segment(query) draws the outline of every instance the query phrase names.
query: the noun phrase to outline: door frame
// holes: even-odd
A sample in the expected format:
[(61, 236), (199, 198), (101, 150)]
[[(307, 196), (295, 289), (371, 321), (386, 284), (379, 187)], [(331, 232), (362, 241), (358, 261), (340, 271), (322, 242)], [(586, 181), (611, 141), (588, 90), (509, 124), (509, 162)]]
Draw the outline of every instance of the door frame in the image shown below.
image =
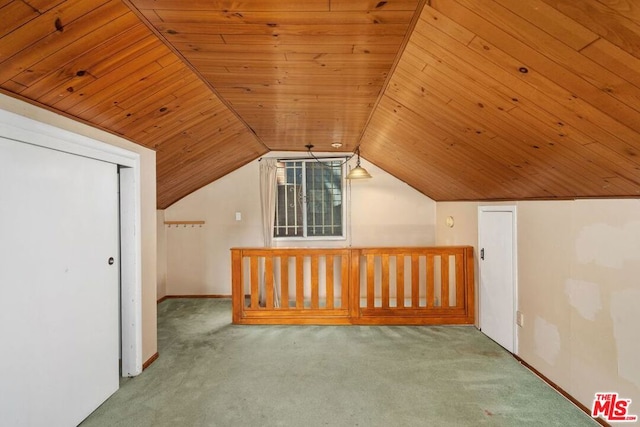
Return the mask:
[[(518, 301), (518, 273), (517, 250), (518, 246), (517, 241), (517, 209), (516, 205), (485, 205), (478, 207), (478, 265), (480, 265), (481, 236), (482, 236), (480, 216), (486, 212), (508, 212), (512, 213), (512, 268), (513, 298), (513, 311), (512, 315), (513, 335), (513, 354), (518, 354), (518, 327), (517, 323)], [(482, 289), (482, 276), (479, 271), (478, 276), (478, 284), (479, 290)], [(479, 306), (479, 311), (482, 303), (482, 298), (478, 294)], [(482, 329), (479, 313), (478, 320), (480, 329)]]
[(142, 371), (141, 291), (142, 285), (141, 262), (142, 258), (141, 229), (140, 154), (118, 147), (10, 112), (0, 109), (0, 134), (5, 138), (67, 153), (120, 165), (119, 183), (120, 187), (120, 229), (121, 277), (120, 281), (121, 293), (121, 328), (122, 366), (121, 375), (125, 377), (139, 375)]

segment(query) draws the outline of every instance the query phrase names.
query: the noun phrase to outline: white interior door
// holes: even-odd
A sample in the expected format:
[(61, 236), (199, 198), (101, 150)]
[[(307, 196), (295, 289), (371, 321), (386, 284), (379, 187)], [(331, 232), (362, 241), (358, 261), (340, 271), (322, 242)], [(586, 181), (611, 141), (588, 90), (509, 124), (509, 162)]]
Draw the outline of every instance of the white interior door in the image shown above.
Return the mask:
[(510, 206), (479, 207), (479, 267), (480, 273), (479, 322), (482, 332), (512, 353), (516, 353), (516, 338), (515, 333), (516, 311), (515, 256), (515, 206)]
[(118, 181), (116, 165), (6, 139), (0, 137), (0, 305), (0, 336), (2, 340), (0, 355), (0, 424), (15, 426), (70, 426), (78, 424), (118, 388), (119, 375), (118, 358), (119, 341), (118, 322)]

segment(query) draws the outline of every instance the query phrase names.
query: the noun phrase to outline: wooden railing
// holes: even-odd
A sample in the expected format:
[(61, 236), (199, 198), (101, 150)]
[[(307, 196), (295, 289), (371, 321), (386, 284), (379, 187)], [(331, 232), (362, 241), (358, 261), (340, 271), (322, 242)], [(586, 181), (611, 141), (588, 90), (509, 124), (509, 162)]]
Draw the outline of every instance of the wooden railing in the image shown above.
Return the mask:
[(232, 278), (233, 322), (240, 324), (474, 324), (474, 290), (473, 247), (459, 247), (311, 249), (291, 248), (232, 248)]

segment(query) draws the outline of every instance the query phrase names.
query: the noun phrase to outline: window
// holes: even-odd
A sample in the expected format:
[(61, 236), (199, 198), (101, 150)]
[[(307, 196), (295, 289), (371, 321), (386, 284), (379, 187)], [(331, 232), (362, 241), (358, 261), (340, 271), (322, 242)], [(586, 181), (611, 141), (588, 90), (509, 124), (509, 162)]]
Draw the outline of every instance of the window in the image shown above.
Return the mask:
[(344, 238), (344, 201), (343, 180), (344, 162), (337, 160), (288, 160), (278, 162), (277, 177), (277, 197), (274, 230), (274, 238)]

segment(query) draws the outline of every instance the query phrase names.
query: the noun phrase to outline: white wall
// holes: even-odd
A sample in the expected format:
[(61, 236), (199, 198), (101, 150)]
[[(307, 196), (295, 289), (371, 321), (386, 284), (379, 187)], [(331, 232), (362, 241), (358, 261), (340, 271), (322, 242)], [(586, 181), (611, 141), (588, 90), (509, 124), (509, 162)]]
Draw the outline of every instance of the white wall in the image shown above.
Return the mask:
[[(205, 220), (204, 226), (165, 226), (167, 242), (167, 295), (230, 295), (230, 248), (237, 246), (262, 246), (259, 185), (259, 169), (257, 161), (236, 170), (214, 182), (189, 195), (166, 209), (164, 213), (166, 221)], [(235, 212), (241, 212), (242, 221), (235, 221)]]
[(431, 246), (435, 244), (435, 221), (436, 203), (426, 196), (381, 169), (363, 159), (361, 163), (370, 173), (373, 178), (369, 180), (351, 180), (351, 215), (352, 246), (358, 247), (383, 246)]
[(141, 180), (141, 204), (142, 264), (142, 341), (143, 361), (147, 360), (157, 352), (156, 293), (157, 262), (156, 219), (156, 175), (155, 152), (146, 148), (119, 137), (25, 102), (0, 94), (0, 108), (29, 118), (97, 140), (135, 152), (140, 154)]
[[(165, 210), (164, 215), (166, 221), (203, 220), (207, 223), (202, 227), (167, 226), (167, 295), (231, 295), (230, 260), (230, 247), (263, 247), (260, 207), (259, 178), (259, 162), (256, 160), (182, 199)], [(349, 246), (427, 246), (435, 244), (435, 202), (363, 159), (361, 164), (373, 175), (373, 179), (351, 182), (351, 197), (352, 219), (351, 234), (347, 240), (302, 242), (290, 241), (276, 241), (276, 245), (281, 247), (304, 246), (344, 247)], [(274, 157), (291, 157), (301, 153), (269, 153)], [(235, 212), (241, 212), (242, 221), (235, 221)]]
[[(595, 392), (613, 391), (633, 400), (632, 414), (640, 413), (640, 296), (640, 199), (598, 200), (514, 202), (518, 208), (518, 281), (519, 309), (525, 316), (524, 327), (518, 328), (519, 356), (590, 409)], [(477, 203), (437, 203), (437, 244), (471, 244), (477, 247)], [(455, 218), (455, 228), (445, 227), (444, 220), (449, 214)]]
[(166, 231), (164, 223), (165, 219), (164, 210), (158, 210), (157, 213), (157, 293), (156, 298), (159, 300), (167, 295), (167, 246)]

